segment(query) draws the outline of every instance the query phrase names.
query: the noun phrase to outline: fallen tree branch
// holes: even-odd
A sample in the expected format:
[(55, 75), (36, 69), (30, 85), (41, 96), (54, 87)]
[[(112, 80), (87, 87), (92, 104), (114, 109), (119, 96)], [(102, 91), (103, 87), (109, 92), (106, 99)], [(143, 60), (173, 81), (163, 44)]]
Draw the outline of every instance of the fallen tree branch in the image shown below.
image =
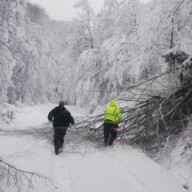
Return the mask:
[[(134, 106), (130, 108), (127, 106), (121, 109), (123, 116), (117, 140), (123, 140), (125, 143), (133, 145), (138, 144), (142, 146), (146, 151), (146, 148), (158, 148), (165, 143), (167, 137), (180, 131), (185, 127), (186, 120), (185, 120), (189, 113), (186, 113), (186, 107), (189, 107), (192, 102), (191, 98), (192, 94), (192, 83), (178, 89), (174, 91), (170, 94), (163, 96), (156, 95), (150, 96), (144, 100), (144, 99), (136, 101), (139, 96), (131, 99), (136, 102)], [(83, 121), (76, 122), (75, 126), (71, 128), (73, 132), (74, 131), (93, 141), (94, 140), (98, 142), (103, 142), (103, 113), (95, 116), (91, 116)]]
[(11, 185), (15, 186), (18, 190), (19, 192), (24, 186), (26, 187), (27, 185), (27, 188), (34, 188), (33, 181), (36, 178), (45, 179), (43, 180), (48, 181), (52, 183), (52, 184), (56, 182), (53, 180), (41, 174), (28, 171), (21, 170), (14, 166), (1, 159), (0, 160), (0, 165), (1, 179), (5, 179), (7, 180), (7, 184), (8, 186)]

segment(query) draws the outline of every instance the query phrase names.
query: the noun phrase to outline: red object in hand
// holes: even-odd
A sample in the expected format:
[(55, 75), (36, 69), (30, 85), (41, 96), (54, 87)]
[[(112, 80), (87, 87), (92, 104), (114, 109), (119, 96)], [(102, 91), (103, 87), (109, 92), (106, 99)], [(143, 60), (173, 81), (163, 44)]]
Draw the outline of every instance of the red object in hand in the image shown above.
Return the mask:
[(120, 125), (116, 124), (113, 130), (117, 132), (119, 128), (119, 126)]

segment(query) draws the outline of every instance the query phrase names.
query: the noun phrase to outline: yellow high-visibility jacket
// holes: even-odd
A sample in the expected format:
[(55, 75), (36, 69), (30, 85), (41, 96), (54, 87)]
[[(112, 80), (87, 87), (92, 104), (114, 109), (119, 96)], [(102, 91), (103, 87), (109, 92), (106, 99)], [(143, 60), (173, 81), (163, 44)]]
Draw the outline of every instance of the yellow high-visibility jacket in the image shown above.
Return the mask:
[(116, 123), (120, 122), (122, 118), (122, 115), (120, 109), (119, 109), (115, 100), (112, 100), (109, 105), (106, 109), (104, 113), (104, 120), (106, 121), (108, 120), (113, 122)]

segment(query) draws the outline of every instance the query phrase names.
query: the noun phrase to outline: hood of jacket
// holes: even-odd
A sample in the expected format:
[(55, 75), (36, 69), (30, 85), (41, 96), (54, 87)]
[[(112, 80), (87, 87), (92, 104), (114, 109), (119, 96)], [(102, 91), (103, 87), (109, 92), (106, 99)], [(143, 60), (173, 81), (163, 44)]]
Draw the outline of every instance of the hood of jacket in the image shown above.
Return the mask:
[(117, 103), (116, 100), (111, 100), (110, 105), (108, 106), (113, 107), (117, 107)]

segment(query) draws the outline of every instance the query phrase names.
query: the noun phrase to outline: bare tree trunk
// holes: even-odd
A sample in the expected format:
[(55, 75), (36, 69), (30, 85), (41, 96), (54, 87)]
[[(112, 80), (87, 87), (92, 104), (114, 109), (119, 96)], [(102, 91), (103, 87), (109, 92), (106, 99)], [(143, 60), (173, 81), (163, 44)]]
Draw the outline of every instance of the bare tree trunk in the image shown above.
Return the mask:
[(173, 17), (171, 23), (172, 27), (171, 36), (170, 49), (172, 49), (174, 45), (174, 21)]

